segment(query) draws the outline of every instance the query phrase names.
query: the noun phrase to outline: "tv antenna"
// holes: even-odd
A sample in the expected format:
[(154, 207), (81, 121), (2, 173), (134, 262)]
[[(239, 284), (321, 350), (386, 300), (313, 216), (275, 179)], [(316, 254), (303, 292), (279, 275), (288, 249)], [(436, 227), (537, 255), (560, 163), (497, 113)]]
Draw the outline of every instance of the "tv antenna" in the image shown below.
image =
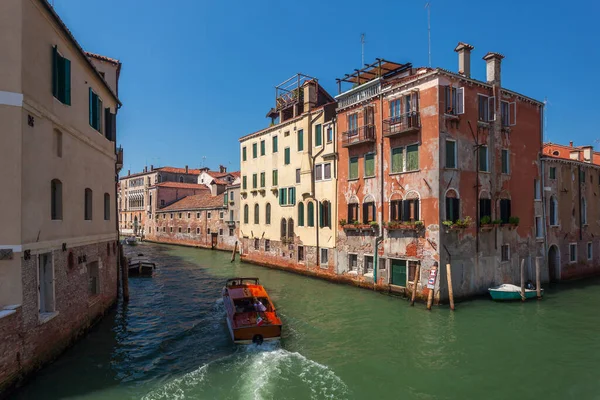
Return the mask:
[(202, 167), (206, 166), (205, 165), (206, 156), (203, 156), (202, 159)]
[(544, 126), (543, 127), (544, 131), (543, 140), (545, 142), (547, 142), (548, 138), (547, 129), (547, 106), (551, 104), (548, 100), (546, 96), (543, 101), (544, 105), (544, 118), (543, 122)]
[(431, 61), (431, 33), (430, 14), (430, 3), (428, 0), (425, 5), (426, 10), (427, 9), (428, 29), (428, 54), (429, 66), (430, 68), (432, 64)]
[(365, 33), (361, 33), (361, 58), (362, 56), (361, 62), (362, 60), (361, 66), (364, 66), (365, 62), (364, 61), (364, 53), (365, 37)]

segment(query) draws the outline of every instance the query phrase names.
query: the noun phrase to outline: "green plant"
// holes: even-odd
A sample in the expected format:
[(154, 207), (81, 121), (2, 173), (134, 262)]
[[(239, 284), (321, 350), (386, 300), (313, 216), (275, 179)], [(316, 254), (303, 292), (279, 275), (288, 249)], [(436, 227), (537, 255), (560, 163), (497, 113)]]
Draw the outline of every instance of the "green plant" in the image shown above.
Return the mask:
[(499, 225), (503, 222), (499, 219), (496, 219), (492, 221), (492, 224), (497, 225)]
[(520, 221), (519, 217), (518, 217), (513, 216), (509, 217), (509, 224), (518, 225)]
[(340, 225), (343, 226), (347, 224), (347, 221), (344, 219), (340, 219), (339, 222)]
[(360, 225), (360, 221), (356, 220), (354, 222), (353, 220), (353, 224), (356, 226), (359, 226)]
[(445, 220), (447, 221), (443, 221), (443, 225), (447, 227), (451, 227), (453, 224), (453, 222), (449, 220)]
[(415, 226), (421, 227), (425, 225), (424, 224), (423, 221), (416, 221), (414, 222)]
[(372, 221), (368, 224), (372, 227), (374, 227), (378, 226), (378, 225), (377, 221)]
[(480, 224), (483, 225), (487, 225), (491, 223), (491, 217), (489, 216), (485, 216), (480, 219)]
[(455, 224), (457, 227), (462, 228), (466, 228), (470, 226), (471, 224), (471, 220), (470, 216), (465, 217), (467, 218), (457, 220)]

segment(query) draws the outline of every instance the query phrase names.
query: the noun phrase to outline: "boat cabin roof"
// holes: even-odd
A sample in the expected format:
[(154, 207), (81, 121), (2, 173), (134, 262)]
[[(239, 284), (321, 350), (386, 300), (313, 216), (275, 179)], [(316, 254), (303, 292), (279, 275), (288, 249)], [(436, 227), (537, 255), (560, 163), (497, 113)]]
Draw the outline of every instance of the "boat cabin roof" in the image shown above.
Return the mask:
[(240, 299), (257, 297), (258, 298), (269, 298), (264, 288), (260, 285), (243, 285), (245, 286), (229, 287), (228, 289), (228, 293), (231, 299), (234, 300)]

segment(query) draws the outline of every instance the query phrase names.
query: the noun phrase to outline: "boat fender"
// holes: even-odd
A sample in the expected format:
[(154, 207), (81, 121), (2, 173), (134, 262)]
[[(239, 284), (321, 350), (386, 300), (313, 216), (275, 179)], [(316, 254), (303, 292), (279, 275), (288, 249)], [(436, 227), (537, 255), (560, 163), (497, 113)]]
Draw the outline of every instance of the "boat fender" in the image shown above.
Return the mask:
[(253, 336), (252, 343), (256, 344), (257, 345), (262, 345), (262, 344), (264, 340), (262, 335), (257, 334)]

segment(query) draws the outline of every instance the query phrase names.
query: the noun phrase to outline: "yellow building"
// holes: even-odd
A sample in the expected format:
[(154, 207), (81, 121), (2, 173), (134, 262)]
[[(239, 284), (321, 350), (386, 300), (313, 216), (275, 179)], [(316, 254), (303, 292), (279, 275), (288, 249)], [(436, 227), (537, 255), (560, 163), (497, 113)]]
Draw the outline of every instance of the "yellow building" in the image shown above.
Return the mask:
[(268, 265), (300, 269), (312, 269), (318, 267), (319, 272), (335, 273), (336, 219), (336, 180), (335, 101), (318, 83), (317, 79), (298, 74), (276, 87), (276, 105), (267, 115), (272, 118), (271, 126), (241, 138), (241, 176), (240, 230), (242, 259)]

